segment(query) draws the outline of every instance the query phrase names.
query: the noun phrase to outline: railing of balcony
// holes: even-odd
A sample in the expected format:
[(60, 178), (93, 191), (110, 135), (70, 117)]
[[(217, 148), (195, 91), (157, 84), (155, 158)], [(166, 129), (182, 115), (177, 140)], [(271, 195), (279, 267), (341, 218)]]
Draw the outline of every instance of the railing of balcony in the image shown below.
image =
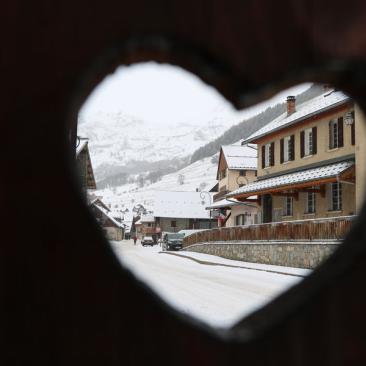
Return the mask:
[(226, 194), (227, 194), (231, 191), (226, 190), (222, 190), (224, 191), (221, 191), (217, 193), (214, 195), (213, 196), (213, 200), (214, 202), (224, 198)]
[(341, 240), (350, 229), (353, 221), (357, 216), (341, 216), (343, 217), (306, 220), (302, 220), (282, 222), (277, 222), (253, 225), (218, 228), (194, 233), (184, 238), (183, 246), (186, 247), (197, 243), (246, 240), (250, 241), (261, 240), (269, 241), (278, 240), (319, 240), (323, 239), (328, 240)]

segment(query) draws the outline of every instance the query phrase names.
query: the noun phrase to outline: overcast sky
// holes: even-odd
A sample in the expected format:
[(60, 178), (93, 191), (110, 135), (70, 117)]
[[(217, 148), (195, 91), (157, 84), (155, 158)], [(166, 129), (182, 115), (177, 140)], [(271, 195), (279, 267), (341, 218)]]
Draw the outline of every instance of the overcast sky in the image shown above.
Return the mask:
[(104, 80), (92, 93), (80, 111), (81, 120), (86, 122), (94, 116), (100, 113), (115, 113), (119, 112), (136, 117), (156, 126), (165, 126), (173, 124), (186, 123), (199, 124), (215, 117), (224, 118), (247, 117), (265, 108), (268, 104), (272, 105), (285, 100), (286, 96), (292, 94), (297, 94), (308, 88), (311, 84), (303, 84), (283, 92), (273, 98), (264, 105), (245, 112), (238, 112), (212, 87), (205, 84), (196, 76), (180, 68), (169, 65), (161, 65), (150, 62), (126, 67), (120, 66), (113, 75), (107, 76)]

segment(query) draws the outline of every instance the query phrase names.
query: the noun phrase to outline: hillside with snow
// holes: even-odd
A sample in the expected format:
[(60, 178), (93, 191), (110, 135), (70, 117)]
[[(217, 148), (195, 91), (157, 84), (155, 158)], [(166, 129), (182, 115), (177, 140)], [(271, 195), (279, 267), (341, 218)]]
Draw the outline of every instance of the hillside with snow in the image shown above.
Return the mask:
[(130, 174), (137, 174), (147, 170), (148, 163), (161, 162), (165, 165), (172, 161), (172, 166), (183, 165), (195, 150), (219, 136), (238, 120), (234, 118), (222, 118), (214, 117), (203, 124), (183, 123), (166, 128), (155, 128), (143, 120), (119, 113), (113, 114), (99, 113), (87, 121), (79, 121), (78, 135), (89, 138), (89, 147), (95, 175), (98, 181), (122, 172)]
[(105, 203), (110, 206), (113, 211), (126, 211), (131, 212), (133, 208), (138, 204), (142, 204), (147, 210), (151, 207), (153, 202), (154, 192), (159, 191), (196, 191), (197, 188), (200, 191), (206, 191), (211, 189), (216, 183), (217, 164), (218, 154), (198, 161), (176, 172), (163, 176), (161, 180), (152, 184), (146, 183), (143, 187), (139, 187), (137, 183), (123, 185), (116, 187), (101, 189), (95, 192), (98, 196), (102, 196)]

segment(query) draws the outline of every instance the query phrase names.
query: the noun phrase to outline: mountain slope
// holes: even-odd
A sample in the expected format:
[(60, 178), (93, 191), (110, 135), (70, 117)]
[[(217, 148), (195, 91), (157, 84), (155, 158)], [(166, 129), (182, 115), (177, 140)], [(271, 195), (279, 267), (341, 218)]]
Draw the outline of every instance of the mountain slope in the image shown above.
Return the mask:
[(133, 175), (148, 170), (146, 163), (159, 162), (165, 166), (172, 160), (173, 165), (179, 167), (182, 162), (187, 163), (187, 159), (196, 149), (222, 134), (228, 128), (238, 120), (234, 118), (210, 118), (207, 123), (197, 125), (193, 124), (181, 124), (167, 128), (153, 128), (146, 122), (121, 113), (113, 114), (104, 114), (100, 113), (91, 120), (79, 122), (78, 135), (89, 138), (89, 148), (97, 181), (113, 176), (123, 171)]
[(153, 192), (158, 190), (173, 191), (197, 191), (195, 190), (206, 191), (212, 188), (216, 183), (216, 178), (218, 154), (215, 155), (195, 162), (176, 172), (163, 176), (161, 180), (152, 184), (148, 184), (143, 187), (139, 187), (137, 183), (121, 185), (117, 187), (101, 189), (96, 192), (97, 195), (103, 196), (103, 201), (108, 204), (114, 211), (125, 211), (127, 208), (130, 213), (136, 204), (141, 204), (148, 208), (151, 203)]

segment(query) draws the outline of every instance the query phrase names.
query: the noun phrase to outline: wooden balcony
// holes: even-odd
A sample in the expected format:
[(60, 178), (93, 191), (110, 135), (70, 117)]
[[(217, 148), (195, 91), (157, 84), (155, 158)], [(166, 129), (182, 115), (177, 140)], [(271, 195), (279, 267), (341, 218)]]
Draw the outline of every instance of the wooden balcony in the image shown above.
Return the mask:
[(211, 242), (236, 241), (269, 241), (280, 240), (284, 241), (289, 240), (303, 240), (307, 241), (324, 239), (327, 240), (342, 240), (351, 227), (352, 223), (356, 216), (345, 216), (336, 218), (328, 218), (308, 220), (302, 220), (282, 222), (277, 222), (262, 224), (243, 226), (227, 227), (208, 230), (195, 233), (184, 238), (183, 246), (186, 247), (190, 245), (198, 243)]
[(213, 201), (215, 202), (220, 200), (224, 198), (226, 194), (227, 194), (231, 191), (225, 190), (219, 192), (214, 195), (213, 196)]

